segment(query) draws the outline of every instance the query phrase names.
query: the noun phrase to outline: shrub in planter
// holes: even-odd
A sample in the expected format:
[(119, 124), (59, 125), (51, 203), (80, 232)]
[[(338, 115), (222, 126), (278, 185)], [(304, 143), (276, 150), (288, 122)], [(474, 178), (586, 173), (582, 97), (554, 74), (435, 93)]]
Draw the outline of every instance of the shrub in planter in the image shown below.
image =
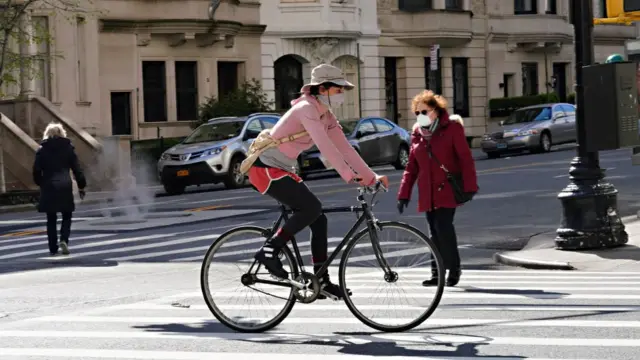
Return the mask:
[(258, 112), (271, 112), (273, 102), (269, 101), (267, 96), (264, 92), (259, 81), (254, 78), (243, 84), (236, 90), (219, 98), (211, 97), (206, 100), (199, 108), (199, 123), (194, 126), (196, 127), (209, 120), (216, 117), (239, 116), (244, 116)]
[(529, 106), (547, 103), (552, 103), (560, 101), (556, 93), (545, 93), (536, 95), (502, 98), (494, 98), (489, 100), (490, 117), (500, 117), (507, 116), (517, 109)]

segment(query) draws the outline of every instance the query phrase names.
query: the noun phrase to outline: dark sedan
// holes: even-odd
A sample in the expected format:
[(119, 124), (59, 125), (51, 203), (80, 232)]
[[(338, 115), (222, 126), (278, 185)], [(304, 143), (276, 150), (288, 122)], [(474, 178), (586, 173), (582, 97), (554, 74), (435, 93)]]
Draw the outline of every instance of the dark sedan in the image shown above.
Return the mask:
[[(400, 170), (405, 168), (408, 162), (410, 135), (407, 131), (387, 119), (376, 117), (367, 117), (356, 120), (346, 120), (340, 121), (344, 134), (355, 149), (370, 166), (392, 164), (395, 168)], [(318, 150), (315, 146), (300, 155), (299, 162), (301, 176), (317, 172), (327, 171)]]

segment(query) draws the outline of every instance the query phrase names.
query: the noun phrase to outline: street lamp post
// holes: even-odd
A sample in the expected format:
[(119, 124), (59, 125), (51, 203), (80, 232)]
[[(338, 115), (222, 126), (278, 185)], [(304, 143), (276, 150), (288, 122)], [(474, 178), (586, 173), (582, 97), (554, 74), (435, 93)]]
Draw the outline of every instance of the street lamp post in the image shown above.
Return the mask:
[(558, 195), (563, 208), (561, 226), (557, 229), (555, 241), (557, 248), (565, 250), (577, 250), (619, 246), (628, 242), (628, 236), (617, 212), (617, 191), (614, 186), (604, 180), (604, 172), (599, 165), (599, 157), (597, 152), (588, 152), (585, 144), (587, 137), (585, 126), (585, 114), (591, 106), (597, 106), (597, 104), (585, 104), (582, 68), (594, 63), (594, 53), (592, 36), (593, 26), (592, 0), (572, 0), (571, 9), (574, 29), (575, 67), (576, 119), (578, 145), (577, 150), (577, 155), (570, 164), (569, 176), (570, 182)]

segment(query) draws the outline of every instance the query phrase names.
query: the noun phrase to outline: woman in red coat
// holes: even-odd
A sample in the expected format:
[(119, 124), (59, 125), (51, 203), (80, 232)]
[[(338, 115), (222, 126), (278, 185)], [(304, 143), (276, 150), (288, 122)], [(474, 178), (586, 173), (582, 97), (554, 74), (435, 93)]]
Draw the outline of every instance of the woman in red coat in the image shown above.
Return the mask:
[[(417, 122), (413, 129), (409, 161), (403, 174), (398, 194), (398, 209), (401, 214), (408, 205), (414, 183), (418, 181), (418, 212), (425, 212), (432, 237), (442, 255), (445, 267), (449, 272), (447, 279), (447, 286), (455, 286), (459, 281), (461, 273), (460, 257), (458, 252), (456, 232), (453, 224), (455, 211), (459, 205), (455, 199), (453, 190), (447, 179), (446, 172), (441, 168), (442, 164), (451, 174), (461, 174), (463, 191), (472, 195), (478, 191), (477, 178), (474, 161), (464, 133), (463, 126), (458, 122), (450, 120), (446, 109), (447, 103), (445, 99), (429, 90), (425, 90), (413, 98), (412, 109), (417, 117)], [(432, 278), (423, 282), (424, 286), (436, 285), (438, 273), (432, 261)]]

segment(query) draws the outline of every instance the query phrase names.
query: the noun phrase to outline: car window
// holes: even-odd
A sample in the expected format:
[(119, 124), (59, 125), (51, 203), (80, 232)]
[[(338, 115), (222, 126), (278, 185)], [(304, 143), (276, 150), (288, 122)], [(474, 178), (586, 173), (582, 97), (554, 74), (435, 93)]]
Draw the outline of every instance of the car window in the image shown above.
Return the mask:
[(576, 111), (574, 107), (575, 106), (564, 104), (563, 105), (559, 105), (559, 106), (565, 113), (570, 114), (574, 114)]
[(542, 121), (543, 119), (547, 120), (551, 118), (551, 107), (539, 107), (541, 108), (521, 109), (517, 110), (510, 115), (503, 123), (505, 125), (510, 125), (522, 123), (526, 123), (536, 121)]
[(374, 119), (375, 126), (376, 126), (379, 132), (385, 132), (393, 130), (393, 126), (391, 125), (386, 121), (382, 119)]
[(192, 144), (206, 142), (227, 140), (239, 136), (244, 125), (244, 121), (232, 121), (228, 122), (210, 123), (202, 125), (192, 132), (183, 142), (185, 144)]
[(274, 117), (260, 117), (264, 129), (269, 129), (274, 127), (278, 120), (278, 118)]
[(358, 125), (358, 121), (356, 120), (343, 120), (339, 121), (340, 126), (341, 125), (343, 133), (347, 136), (351, 135), (354, 131), (356, 126)]
[(362, 134), (370, 134), (375, 133), (375, 129), (371, 120), (366, 120), (362, 122), (358, 128), (358, 131)]
[(256, 138), (262, 130), (262, 127), (260, 123), (259, 119), (254, 119), (252, 120), (251, 120), (247, 127), (246, 132), (246, 134), (249, 139)]

